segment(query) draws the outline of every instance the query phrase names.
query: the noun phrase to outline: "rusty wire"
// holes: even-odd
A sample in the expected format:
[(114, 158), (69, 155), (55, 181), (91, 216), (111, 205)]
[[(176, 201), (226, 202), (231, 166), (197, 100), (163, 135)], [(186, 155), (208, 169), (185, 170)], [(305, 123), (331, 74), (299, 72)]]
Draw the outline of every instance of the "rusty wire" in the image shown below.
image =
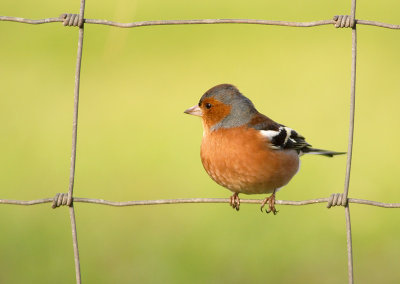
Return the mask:
[[(349, 203), (377, 206), (387, 208), (400, 208), (400, 203), (386, 203), (354, 198), (348, 198), (350, 179), (353, 143), (354, 131), (355, 101), (357, 43), (357, 25), (367, 25), (393, 29), (400, 29), (400, 25), (391, 24), (374, 21), (355, 19), (356, 5), (356, 0), (351, 0), (351, 15), (334, 16), (333, 19), (308, 22), (277, 21), (250, 19), (211, 19), (143, 21), (128, 23), (122, 23), (105, 20), (84, 18), (85, 0), (81, 0), (79, 14), (63, 14), (58, 17), (35, 20), (16, 17), (0, 16), (0, 21), (7, 21), (31, 24), (41, 24), (59, 22), (63, 22), (64, 26), (74, 26), (79, 28), (79, 35), (75, 78), (73, 124), (70, 176), (68, 193), (57, 194), (54, 198), (47, 198), (27, 201), (19, 200), (10, 200), (0, 199), (0, 204), (23, 205), (33, 205), (53, 202), (53, 208), (63, 205), (69, 206), (74, 253), (76, 278), (76, 283), (81, 284), (81, 276), (74, 206), (74, 202), (90, 203), (120, 207), (121, 206), (155, 205), (168, 204), (197, 203), (229, 203), (229, 199), (217, 198), (199, 198), (129, 201), (118, 202), (98, 199), (73, 197), (76, 157), (80, 77), (84, 30), (84, 24), (95, 24), (113, 26), (123, 28), (130, 28), (147, 26), (168, 25), (211, 24), (249, 24), (300, 27), (312, 27), (324, 25), (333, 25), (337, 28), (352, 28), (351, 90), (350, 95), (350, 114), (348, 148), (344, 192), (330, 195), (330, 197), (299, 201), (276, 200), (276, 204), (297, 206), (321, 203), (327, 203), (327, 207), (336, 206), (344, 206), (345, 210), (348, 262), (348, 282), (353, 284), (353, 259)], [(253, 199), (241, 199), (241, 203), (260, 204), (263, 200)]]

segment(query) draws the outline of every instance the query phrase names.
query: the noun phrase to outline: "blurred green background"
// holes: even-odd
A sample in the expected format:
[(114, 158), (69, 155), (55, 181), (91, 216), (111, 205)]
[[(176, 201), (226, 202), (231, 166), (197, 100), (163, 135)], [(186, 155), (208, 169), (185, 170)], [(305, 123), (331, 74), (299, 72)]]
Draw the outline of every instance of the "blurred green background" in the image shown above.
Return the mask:
[[(206, 90), (219, 83), (233, 83), (251, 99), (260, 111), (302, 133), (313, 146), (340, 151), (347, 150), (350, 84), (351, 30), (331, 27), (299, 28), (247, 25), (199, 25), (146, 27), (129, 29), (86, 24), (82, 66), (75, 196), (80, 197), (126, 200), (203, 197), (228, 197), (231, 193), (214, 183), (203, 170), (199, 157), (199, 149), (202, 133), (200, 119), (182, 114), (185, 109), (195, 104)], [(99, 205), (76, 203), (76, 213), (83, 282), (91, 283), (345, 283), (347, 279), (345, 221), (343, 208), (326, 209), (324, 204), (298, 207), (278, 206), (279, 214), (275, 216), (261, 214), (258, 206), (243, 204), (239, 213), (234, 211), (226, 204), (200, 204), (115, 208)], [(0, 198), (25, 200), (52, 197), (58, 192), (67, 192), (70, 160), (74, 78), (78, 29), (63, 27), (61, 22), (37, 26), (0, 21), (0, 109), (1, 129)], [(350, 197), (399, 203), (398, 176), (400, 104), (399, 54), (400, 42), (399, 31), (366, 26), (358, 26), (358, 43), (356, 125)], [(0, 205), (0, 283), (71, 283), (75, 281), (70, 223), (67, 207), (52, 210), (50, 204), (29, 207)], [(349, 14), (351, 1), (209, 1), (141, 1), (115, 0), (111, 1), (87, 1), (85, 17), (123, 22), (167, 19), (246, 18), (298, 21), (329, 19), (336, 14)], [(354, 251), (354, 269), (356, 283), (400, 283), (399, 258), (400, 251), (399, 232), (400, 210), (351, 205)], [(278, 193), (278, 199), (299, 200), (328, 196), (344, 189), (345, 157), (328, 158), (307, 156), (302, 158), (301, 170), (288, 186)], [(16, 1), (0, 1), (1, 15), (38, 19), (79, 12), (79, 1)], [(400, 2), (395, 0), (358, 1), (357, 18), (400, 24)]]

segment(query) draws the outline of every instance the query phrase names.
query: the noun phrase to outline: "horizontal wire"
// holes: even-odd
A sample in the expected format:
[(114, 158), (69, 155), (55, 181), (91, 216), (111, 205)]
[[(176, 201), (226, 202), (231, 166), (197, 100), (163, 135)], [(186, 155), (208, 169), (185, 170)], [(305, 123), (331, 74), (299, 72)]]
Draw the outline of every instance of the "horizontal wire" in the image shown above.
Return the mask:
[[(280, 21), (268, 20), (246, 19), (207, 19), (185, 20), (167, 20), (147, 21), (143, 21), (127, 23), (121, 23), (112, 21), (97, 19), (84, 19), (85, 24), (95, 24), (112, 26), (124, 28), (130, 28), (146, 26), (167, 25), (206, 24), (226, 24), (230, 23), (237, 24), (248, 24), (271, 25), (280, 26), (303, 27), (309, 27), (334, 24), (337, 22), (333, 19), (327, 20), (323, 20), (308, 22), (302, 22)], [(31, 24), (42, 24), (56, 22), (62, 22), (65, 20), (59, 17), (55, 18), (48, 18), (36, 20), (17, 17), (4, 16), (0, 16), (0, 21), (8, 21)], [(390, 24), (376, 21), (362, 20), (355, 20), (357, 24), (374, 26), (392, 29), (400, 29), (400, 25)]]
[(41, 24), (57, 22), (63, 22), (64, 20), (58, 17), (56, 18), (49, 18), (36, 20), (23, 18), (19, 17), (1, 16), (0, 17), (0, 21), (7, 21), (23, 23), (30, 24)]
[(335, 20), (324, 20), (309, 22), (301, 22), (279, 21), (268, 20), (246, 19), (207, 19), (185, 20), (166, 20), (148, 21), (144, 21), (128, 23), (120, 23), (106, 20), (86, 19), (85, 21), (86, 23), (95, 24), (107, 25), (119, 27), (124, 28), (129, 28), (146, 26), (165, 25), (197, 24), (226, 24), (230, 23), (237, 24), (248, 24), (271, 25), (281, 26), (302, 27), (308, 27), (319, 26), (324, 25), (335, 24)]
[[(230, 203), (230, 198), (196, 198), (174, 199), (147, 200), (129, 201), (112, 201), (101, 199), (85, 198), (73, 197), (73, 202), (89, 203), (113, 206), (119, 207), (126, 206), (153, 205), (173, 204), (192, 203)], [(386, 203), (368, 200), (352, 198), (348, 198), (348, 203), (354, 203), (366, 205), (369, 205), (387, 208), (400, 208), (400, 203)], [(21, 205), (34, 205), (46, 203), (52, 203), (54, 198), (46, 198), (42, 199), (32, 200), (27, 201), (21, 200), (14, 200), (0, 199), (0, 204)], [(305, 200), (300, 201), (276, 200), (275, 204), (282, 205), (292, 205), (297, 206), (329, 202), (329, 198), (319, 198), (315, 199)], [(240, 202), (250, 204), (261, 204), (264, 199), (241, 199)]]

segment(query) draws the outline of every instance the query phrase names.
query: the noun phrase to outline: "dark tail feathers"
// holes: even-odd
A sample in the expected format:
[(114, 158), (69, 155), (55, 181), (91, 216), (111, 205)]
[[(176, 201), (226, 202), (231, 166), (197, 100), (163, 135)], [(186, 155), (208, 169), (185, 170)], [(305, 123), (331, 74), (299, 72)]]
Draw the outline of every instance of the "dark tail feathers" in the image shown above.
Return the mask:
[(306, 154), (312, 154), (321, 155), (329, 157), (334, 157), (332, 156), (346, 154), (346, 152), (338, 152), (326, 150), (321, 149), (317, 149), (308, 147), (304, 147), (306, 148), (301, 149), (302, 152)]

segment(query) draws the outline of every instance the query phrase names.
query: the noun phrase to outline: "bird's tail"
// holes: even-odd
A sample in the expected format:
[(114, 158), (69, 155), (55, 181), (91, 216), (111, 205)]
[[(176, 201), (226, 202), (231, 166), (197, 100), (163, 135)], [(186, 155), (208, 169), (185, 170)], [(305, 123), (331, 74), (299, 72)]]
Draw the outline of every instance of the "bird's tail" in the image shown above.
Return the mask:
[(346, 154), (346, 152), (338, 152), (327, 150), (313, 148), (309, 147), (306, 147), (300, 150), (305, 154), (312, 154), (321, 155), (329, 157), (334, 157), (332, 156)]

